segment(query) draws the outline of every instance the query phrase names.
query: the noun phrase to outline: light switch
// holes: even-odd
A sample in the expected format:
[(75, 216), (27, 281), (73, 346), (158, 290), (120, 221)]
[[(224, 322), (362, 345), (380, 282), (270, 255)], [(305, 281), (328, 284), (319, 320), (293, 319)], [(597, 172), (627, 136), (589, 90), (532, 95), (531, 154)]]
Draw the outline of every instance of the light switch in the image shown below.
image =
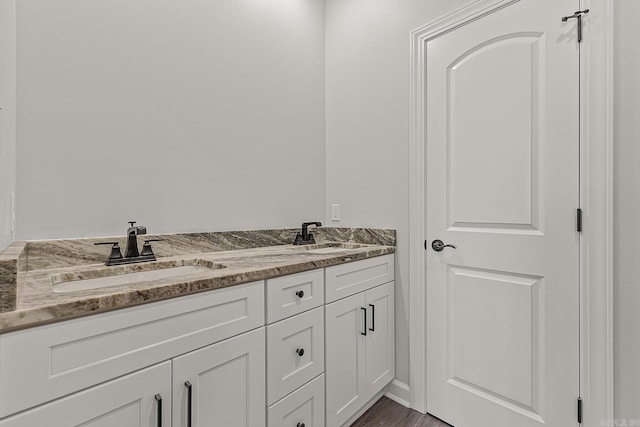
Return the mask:
[(15, 238), (16, 222), (16, 210), (15, 197), (15, 193), (11, 192), (11, 229), (12, 237)]
[(340, 204), (332, 204), (332, 218), (331, 216), (332, 221), (340, 221)]

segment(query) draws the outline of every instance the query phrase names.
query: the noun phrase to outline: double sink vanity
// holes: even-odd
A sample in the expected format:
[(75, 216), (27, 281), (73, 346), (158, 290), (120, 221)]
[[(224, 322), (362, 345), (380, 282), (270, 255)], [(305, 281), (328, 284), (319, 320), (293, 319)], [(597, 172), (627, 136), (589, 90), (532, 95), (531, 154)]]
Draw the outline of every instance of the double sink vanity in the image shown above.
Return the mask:
[(111, 255), (100, 239), (85, 239), (16, 243), (0, 255), (0, 427), (65, 426), (158, 426), (335, 427), (348, 425), (382, 394), (382, 389), (395, 377), (394, 312), (394, 268), (395, 234), (394, 230), (320, 228), (315, 231), (315, 242), (308, 242), (310, 232), (298, 238), (294, 229), (164, 235), (148, 237), (154, 249), (144, 247), (137, 256), (153, 255), (155, 261), (126, 263), (121, 261), (105, 267), (105, 258), (133, 259), (131, 250), (119, 258), (112, 248), (132, 242), (111, 241)]

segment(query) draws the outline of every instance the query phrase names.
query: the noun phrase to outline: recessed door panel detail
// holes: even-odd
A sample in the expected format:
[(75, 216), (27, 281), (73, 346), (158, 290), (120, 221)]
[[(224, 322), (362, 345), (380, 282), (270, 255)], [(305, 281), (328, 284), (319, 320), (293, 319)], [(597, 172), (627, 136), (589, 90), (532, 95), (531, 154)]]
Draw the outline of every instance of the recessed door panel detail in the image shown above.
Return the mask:
[[(251, 386), (248, 376), (250, 372), (249, 356), (245, 354), (214, 367), (198, 375), (198, 398), (206, 396), (206, 400), (199, 400), (195, 403), (198, 410), (196, 414), (197, 421), (220, 419), (220, 414), (230, 415), (223, 409), (234, 405), (243, 409), (233, 414), (233, 419), (228, 419), (221, 425), (230, 426), (247, 426), (249, 421), (247, 415), (250, 404), (247, 400), (247, 388)], [(221, 387), (220, 383), (230, 385), (229, 379), (233, 379), (232, 387)]]
[(542, 144), (543, 124), (541, 108), (544, 89), (543, 35), (534, 32), (509, 35), (487, 41), (467, 51), (452, 62), (447, 68), (447, 152), (448, 174), (448, 227), (508, 230), (540, 230), (541, 210), (540, 184), (541, 176), (539, 152)]
[(543, 315), (541, 308), (544, 289), (544, 279), (540, 277), (460, 267), (449, 267), (447, 289), (448, 383), (474, 393), (531, 417), (540, 418), (543, 388), (543, 379), (541, 375)]

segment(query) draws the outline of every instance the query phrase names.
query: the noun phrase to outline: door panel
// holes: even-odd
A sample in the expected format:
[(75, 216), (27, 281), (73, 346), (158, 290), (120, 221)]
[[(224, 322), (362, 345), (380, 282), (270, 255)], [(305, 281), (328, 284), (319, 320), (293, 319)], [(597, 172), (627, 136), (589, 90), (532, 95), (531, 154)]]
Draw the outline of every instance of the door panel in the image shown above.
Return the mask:
[(574, 30), (559, 19), (579, 7), (576, 0), (521, 0), (426, 42), (426, 89), (427, 241), (438, 239), (457, 247), (427, 252), (427, 410), (457, 427), (481, 425), (530, 427), (544, 425), (554, 427), (576, 426), (575, 401), (579, 394), (578, 372), (578, 234), (575, 229), (575, 213), (579, 203), (579, 113), (578, 48)]
[(170, 424), (171, 416), (171, 362), (165, 362), (154, 366), (54, 401), (0, 421), (1, 427), (29, 427), (40, 426), (63, 427), (77, 426), (88, 427), (158, 427), (158, 401), (154, 398), (158, 393), (162, 398), (162, 421), (164, 425)]
[(367, 325), (366, 347), (367, 399), (371, 398), (392, 380), (395, 376), (395, 333), (394, 302), (394, 281), (366, 291), (366, 305), (370, 321)]
[(532, 400), (539, 394), (540, 376), (540, 351), (541, 347), (538, 321), (541, 317), (539, 300), (543, 281), (539, 278), (455, 267), (449, 269), (447, 302), (449, 314), (448, 346), (449, 350), (449, 383), (465, 387), (507, 405), (511, 404), (518, 405), (534, 414), (537, 403)]
[(361, 335), (364, 331), (364, 313), (362, 309), (366, 307), (365, 291), (326, 305), (325, 309), (326, 353), (326, 418), (327, 426), (340, 426), (356, 413), (367, 401), (367, 389), (365, 360), (365, 336)]
[(218, 425), (229, 427), (265, 427), (265, 329), (261, 328), (256, 330), (240, 335), (173, 359), (173, 427), (188, 426), (188, 390), (185, 384), (188, 380), (192, 387), (192, 426), (199, 427)]
[(454, 60), (447, 68), (448, 138), (448, 171), (449, 226), (500, 228), (531, 228), (539, 217), (538, 182), (540, 178), (538, 159), (540, 124), (540, 100), (544, 86), (541, 71), (545, 64), (542, 54), (545, 34), (520, 33), (502, 36), (473, 47)]

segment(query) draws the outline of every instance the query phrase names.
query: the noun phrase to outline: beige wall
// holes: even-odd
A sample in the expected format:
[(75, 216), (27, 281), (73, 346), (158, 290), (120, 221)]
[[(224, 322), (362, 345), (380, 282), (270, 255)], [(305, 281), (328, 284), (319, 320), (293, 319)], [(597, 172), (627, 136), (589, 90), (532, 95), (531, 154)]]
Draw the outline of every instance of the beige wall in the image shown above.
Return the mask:
[(123, 234), (129, 220), (137, 220), (153, 233), (279, 227), (287, 227), (324, 217), (324, 4), (322, 0), (182, 0), (178, 1), (132, 0), (87, 1), (83, 0), (19, 0), (17, 7), (18, 72), (17, 239), (32, 239)]

